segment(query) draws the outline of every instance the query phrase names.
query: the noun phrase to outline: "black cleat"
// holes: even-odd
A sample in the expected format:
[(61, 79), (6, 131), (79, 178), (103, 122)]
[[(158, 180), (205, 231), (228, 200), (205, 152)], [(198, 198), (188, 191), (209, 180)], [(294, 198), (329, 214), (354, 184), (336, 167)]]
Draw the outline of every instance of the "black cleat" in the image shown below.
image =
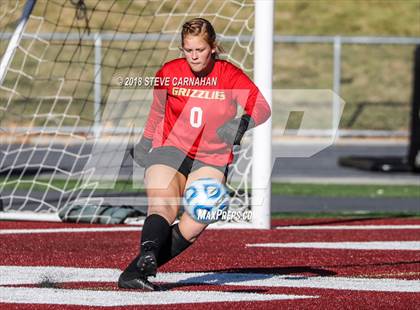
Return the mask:
[(131, 289), (138, 289), (146, 291), (151, 291), (160, 290), (159, 286), (155, 285), (148, 281), (147, 277), (144, 273), (140, 271), (137, 265), (141, 257), (137, 256), (123, 272), (120, 276), (118, 280), (118, 287), (122, 288)]
[(157, 268), (157, 263), (155, 255), (151, 252), (147, 252), (140, 256), (140, 257), (137, 262), (137, 267), (141, 274), (147, 277), (148, 276), (156, 276)]
[(143, 276), (138, 273), (129, 273), (123, 272), (120, 276), (118, 282), (118, 287), (120, 288), (131, 289), (137, 289), (147, 291), (154, 291), (159, 290), (159, 287), (148, 281), (146, 277)]
[(156, 243), (152, 241), (145, 241), (141, 246), (141, 254), (138, 260), (136, 265), (141, 274), (145, 275), (146, 276), (156, 276), (157, 268), (157, 260), (154, 251), (156, 247)]

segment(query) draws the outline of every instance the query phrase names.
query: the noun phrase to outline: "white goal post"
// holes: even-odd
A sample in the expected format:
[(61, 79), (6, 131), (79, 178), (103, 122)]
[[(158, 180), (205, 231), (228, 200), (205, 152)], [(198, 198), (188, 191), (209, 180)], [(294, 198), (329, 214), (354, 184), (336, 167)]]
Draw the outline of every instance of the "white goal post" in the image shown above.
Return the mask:
[[(255, 204), (259, 204), (258, 212), (255, 212), (254, 225), (259, 228), (266, 229), (270, 228), (271, 212), (271, 187), (272, 147), (272, 121), (270, 117), (268, 121), (259, 127), (255, 128), (253, 135), (253, 153), (252, 182), (253, 194), (252, 198)], [(272, 87), (273, 65), (273, 35), (274, 23), (273, 19), (274, 1), (256, 1), (255, 12), (255, 40), (254, 63), (254, 81), (261, 91), (268, 103), (272, 106)]]
[[(163, 63), (179, 56), (180, 28), (186, 20), (200, 16), (211, 21), (226, 52), (222, 57), (240, 67), (252, 78), (270, 104), (272, 100), (274, 0), (184, 1), (171, 0), (131, 1), (126, 2), (93, 0), (77, 1), (55, 1), (17, 0), (0, 6), (0, 124), (0, 219), (27, 220), (61, 220), (58, 215), (63, 208), (76, 204), (84, 210), (96, 205), (143, 205), (148, 202), (143, 195), (136, 195), (141, 191), (143, 170), (131, 165), (127, 156), (130, 145), (138, 141), (150, 106), (150, 89), (123, 89), (124, 78), (153, 76)], [(253, 214), (248, 220), (214, 224), (213, 227), (257, 228), (270, 229), (271, 167), (271, 119), (247, 135), (243, 147), (235, 151), (236, 161), (229, 171), (228, 184), (232, 194), (231, 205), (239, 211)], [(107, 223), (107, 216), (98, 213), (93, 215)]]
[(7, 46), (7, 48), (2, 57), (0, 64), (0, 86), (2, 83), (8, 67), (16, 49), (21, 39), (22, 33), (31, 13), (36, 2), (36, 0), (28, 0), (23, 10), (21, 19), (18, 23), (16, 28)]

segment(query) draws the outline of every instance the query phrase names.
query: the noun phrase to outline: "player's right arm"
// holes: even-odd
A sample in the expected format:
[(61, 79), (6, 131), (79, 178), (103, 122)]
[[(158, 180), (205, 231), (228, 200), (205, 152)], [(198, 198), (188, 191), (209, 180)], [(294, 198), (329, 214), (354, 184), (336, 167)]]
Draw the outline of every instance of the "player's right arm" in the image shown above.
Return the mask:
[[(153, 94), (153, 100), (145, 126), (143, 134), (143, 137), (147, 139), (152, 140), (158, 124), (163, 120), (165, 112), (165, 105), (167, 97), (167, 92), (165, 87), (161, 86), (155, 86)], [(163, 78), (163, 68), (156, 73), (156, 78)]]
[[(167, 91), (164, 87), (158, 86), (154, 88), (153, 95), (153, 99), (147, 120), (146, 121), (142, 137), (139, 143), (134, 146), (130, 153), (134, 160), (137, 164), (143, 167), (146, 165), (145, 160), (146, 156), (150, 151), (152, 147), (152, 143), (154, 134), (158, 125), (160, 124), (164, 117), (165, 111), (165, 107)], [(157, 72), (156, 77), (159, 78), (163, 77), (162, 68)]]

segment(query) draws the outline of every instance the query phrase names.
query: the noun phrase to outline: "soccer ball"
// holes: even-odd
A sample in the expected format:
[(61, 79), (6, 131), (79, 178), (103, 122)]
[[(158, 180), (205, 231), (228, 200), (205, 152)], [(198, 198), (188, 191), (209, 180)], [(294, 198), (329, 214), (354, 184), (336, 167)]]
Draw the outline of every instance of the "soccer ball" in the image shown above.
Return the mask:
[(195, 181), (186, 189), (183, 201), (185, 211), (197, 222), (205, 224), (210, 224), (218, 221), (227, 210), (229, 201), (229, 196), (225, 187), (219, 180), (211, 178), (202, 178)]

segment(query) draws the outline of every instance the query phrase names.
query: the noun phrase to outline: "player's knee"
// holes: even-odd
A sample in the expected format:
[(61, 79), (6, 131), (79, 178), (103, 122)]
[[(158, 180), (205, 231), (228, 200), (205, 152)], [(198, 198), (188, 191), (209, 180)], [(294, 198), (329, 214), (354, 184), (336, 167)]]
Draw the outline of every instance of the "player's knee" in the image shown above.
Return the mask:
[(183, 235), (186, 240), (191, 243), (194, 243), (198, 238), (204, 230), (204, 228), (202, 231), (198, 232), (196, 231), (187, 233), (186, 235)]
[(148, 211), (148, 215), (155, 214), (161, 215), (163, 217), (167, 220), (169, 224), (172, 224), (175, 220), (177, 216), (179, 208), (179, 205), (171, 204), (167, 201), (162, 201), (162, 200), (157, 204), (149, 203)]
[(190, 223), (186, 223), (182, 218), (179, 224), (179, 228), (182, 235), (186, 240), (192, 243), (195, 242), (200, 235), (204, 230), (207, 227), (203, 225), (187, 225)]
[(149, 208), (148, 215), (149, 216), (153, 214), (156, 214), (162, 217), (167, 221), (169, 225), (173, 224), (176, 218), (176, 214), (175, 216), (174, 213), (170, 212), (165, 211), (167, 210), (154, 209), (150, 210)]
[(197, 240), (198, 236), (199, 235), (192, 237), (188, 239), (185, 239), (189, 241), (187, 242), (193, 243)]
[(167, 197), (169, 198), (161, 197), (148, 197), (148, 201), (149, 207), (154, 208), (159, 208), (170, 209), (179, 206), (181, 201), (179, 200), (181, 199)]

